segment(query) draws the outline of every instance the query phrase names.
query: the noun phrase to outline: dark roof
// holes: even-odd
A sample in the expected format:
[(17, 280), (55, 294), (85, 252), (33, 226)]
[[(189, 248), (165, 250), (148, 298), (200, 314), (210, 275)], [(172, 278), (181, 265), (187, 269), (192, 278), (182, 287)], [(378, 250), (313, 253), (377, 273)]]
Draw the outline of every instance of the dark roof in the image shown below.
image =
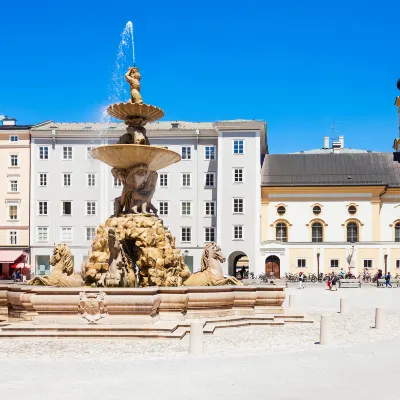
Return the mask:
[(352, 154), (280, 154), (266, 155), (262, 168), (262, 173), (261, 178), (262, 186), (316, 186), (333, 185), (354, 186), (383, 185), (393, 187), (400, 187), (400, 164), (397, 160), (399, 157), (399, 153), (374, 153)]
[(0, 130), (29, 130), (34, 125), (1, 125), (0, 128)]

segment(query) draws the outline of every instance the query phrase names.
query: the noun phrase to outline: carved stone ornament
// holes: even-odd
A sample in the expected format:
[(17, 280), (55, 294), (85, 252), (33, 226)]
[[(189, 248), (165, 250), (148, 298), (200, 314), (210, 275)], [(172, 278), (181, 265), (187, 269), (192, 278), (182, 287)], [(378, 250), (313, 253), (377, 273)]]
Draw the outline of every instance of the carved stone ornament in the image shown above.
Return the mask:
[(94, 324), (101, 319), (106, 317), (105, 307), (104, 302), (106, 294), (104, 292), (92, 293), (80, 292), (79, 312), (83, 318), (87, 320), (89, 324)]

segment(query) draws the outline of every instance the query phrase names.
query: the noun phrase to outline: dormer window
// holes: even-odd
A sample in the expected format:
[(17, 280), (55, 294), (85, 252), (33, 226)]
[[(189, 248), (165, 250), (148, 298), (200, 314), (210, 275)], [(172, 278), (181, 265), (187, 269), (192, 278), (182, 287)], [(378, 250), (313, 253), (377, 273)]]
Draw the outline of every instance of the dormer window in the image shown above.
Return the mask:
[(172, 123), (171, 124), (171, 128), (174, 129), (179, 129), (179, 123), (178, 122), (174, 122)]

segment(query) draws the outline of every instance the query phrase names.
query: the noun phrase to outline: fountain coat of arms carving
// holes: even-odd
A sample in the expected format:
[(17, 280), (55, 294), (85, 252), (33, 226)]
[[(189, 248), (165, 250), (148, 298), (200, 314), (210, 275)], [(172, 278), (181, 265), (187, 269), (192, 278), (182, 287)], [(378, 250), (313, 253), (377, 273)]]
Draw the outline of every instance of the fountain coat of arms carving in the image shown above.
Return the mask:
[(106, 317), (107, 314), (105, 310), (105, 298), (106, 294), (104, 292), (96, 293), (91, 293), (81, 292), (79, 296), (80, 296), (79, 307), (79, 312), (83, 318), (87, 320), (89, 324), (94, 324), (101, 319)]

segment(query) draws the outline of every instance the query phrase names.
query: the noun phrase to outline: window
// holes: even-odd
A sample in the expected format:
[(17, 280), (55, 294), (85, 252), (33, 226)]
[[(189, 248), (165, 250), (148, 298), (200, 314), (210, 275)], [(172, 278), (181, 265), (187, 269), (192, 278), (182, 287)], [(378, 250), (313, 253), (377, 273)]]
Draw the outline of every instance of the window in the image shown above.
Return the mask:
[(396, 223), (395, 226), (395, 242), (400, 242), (400, 223)]
[(46, 187), (47, 185), (47, 173), (40, 173), (39, 176), (39, 186), (42, 187)]
[(49, 274), (51, 269), (50, 266), (50, 256), (42, 256), (38, 255), (40, 256), (36, 256), (36, 266), (38, 275), (45, 275)]
[(168, 149), (168, 146), (161, 146), (165, 149)]
[(215, 185), (215, 173), (206, 173), (205, 176), (205, 186), (208, 187), (214, 187)]
[(215, 146), (205, 146), (205, 160), (214, 160), (215, 158)]
[(297, 259), (297, 267), (300, 268), (306, 268), (306, 259)]
[(352, 215), (356, 214), (357, 210), (356, 206), (352, 205), (351, 204), (348, 208), (349, 215), (350, 214)]
[(12, 245), (16, 245), (17, 243), (17, 231), (10, 231), (9, 234), (9, 244)]
[(191, 227), (182, 227), (181, 230), (181, 242), (191, 242)]
[(121, 180), (114, 177), (113, 180), (113, 186), (116, 187), (121, 187), (122, 185), (122, 184)]
[(314, 207), (313, 205), (313, 214), (315, 215), (319, 215), (321, 212), (321, 207), (319, 205), (315, 205)]
[(233, 213), (243, 213), (244, 211), (244, 199), (240, 198), (234, 198), (233, 201)]
[(242, 240), (243, 238), (243, 226), (241, 225), (235, 225), (233, 228), (233, 239), (236, 240)]
[(89, 146), (91, 147), (87, 147), (86, 150), (86, 155), (87, 159), (93, 159), (92, 155), (91, 154), (91, 150), (95, 147)]
[(18, 192), (19, 190), (18, 185), (19, 187), (18, 183), (18, 179), (12, 178), (9, 181), (9, 191), (12, 192)]
[(233, 153), (236, 154), (244, 154), (244, 140), (234, 140), (233, 143)]
[(17, 142), (19, 141), (19, 137), (16, 135), (11, 135), (9, 138), (10, 142)]
[(191, 202), (189, 201), (182, 201), (181, 204), (181, 215), (184, 216), (190, 216), (191, 214)]
[(159, 215), (168, 215), (169, 211), (169, 203), (165, 201), (160, 201), (159, 204)]
[(17, 167), (19, 164), (19, 159), (17, 154), (14, 154), (10, 155), (10, 166), (13, 167)]
[(48, 215), (48, 202), (46, 201), (39, 201), (38, 204), (38, 215)]
[(182, 146), (181, 149), (181, 154), (182, 160), (191, 160), (191, 147), (189, 146)]
[(209, 201), (205, 202), (205, 216), (215, 216), (215, 202), (213, 201)]
[(358, 224), (354, 222), (349, 222), (347, 225), (347, 242), (353, 243), (358, 242)]
[(94, 240), (95, 238), (96, 232), (96, 228), (92, 227), (86, 227), (86, 241), (90, 241), (90, 242)]
[(40, 146), (39, 149), (39, 159), (42, 160), (48, 160), (48, 147), (46, 146)]
[(363, 268), (372, 268), (373, 266), (373, 260), (371, 259), (366, 259), (364, 260), (363, 261)]
[(322, 242), (323, 240), (323, 227), (321, 223), (317, 222), (316, 221), (313, 225), (312, 223), (312, 242)]
[(331, 259), (330, 262), (330, 268), (339, 268), (339, 260), (337, 259)]
[(204, 241), (207, 242), (214, 242), (215, 240), (215, 228), (213, 227), (206, 227), (205, 230), (205, 237)]
[(71, 173), (63, 173), (63, 186), (66, 187), (70, 187), (71, 185)]
[(8, 206), (9, 210), (9, 220), (18, 220), (18, 205), (9, 204)]
[(282, 216), (283, 215), (286, 213), (286, 208), (283, 206), (279, 206), (277, 209), (277, 213)]
[(96, 202), (94, 201), (86, 201), (86, 215), (96, 215)]
[(395, 268), (400, 268), (400, 260), (398, 259), (396, 260), (395, 261)]
[(242, 183), (243, 181), (243, 168), (234, 168), (234, 183)]
[(72, 147), (63, 147), (63, 157), (62, 155), (63, 160), (72, 160)]
[(161, 173), (160, 175), (159, 186), (162, 187), (168, 187), (168, 174), (166, 173)]
[(72, 241), (72, 227), (61, 227), (61, 240), (64, 241)]
[(40, 242), (47, 242), (48, 240), (48, 227), (37, 227), (37, 241)]
[(191, 173), (183, 173), (181, 174), (182, 180), (182, 187), (191, 187)]
[(87, 176), (87, 186), (90, 187), (95, 187), (95, 174), (93, 173), (88, 173)]
[(66, 216), (68, 215), (72, 215), (72, 202), (70, 201), (63, 201), (62, 204), (62, 215)]
[(287, 226), (286, 224), (281, 222), (276, 225), (276, 240), (278, 241), (287, 242)]

